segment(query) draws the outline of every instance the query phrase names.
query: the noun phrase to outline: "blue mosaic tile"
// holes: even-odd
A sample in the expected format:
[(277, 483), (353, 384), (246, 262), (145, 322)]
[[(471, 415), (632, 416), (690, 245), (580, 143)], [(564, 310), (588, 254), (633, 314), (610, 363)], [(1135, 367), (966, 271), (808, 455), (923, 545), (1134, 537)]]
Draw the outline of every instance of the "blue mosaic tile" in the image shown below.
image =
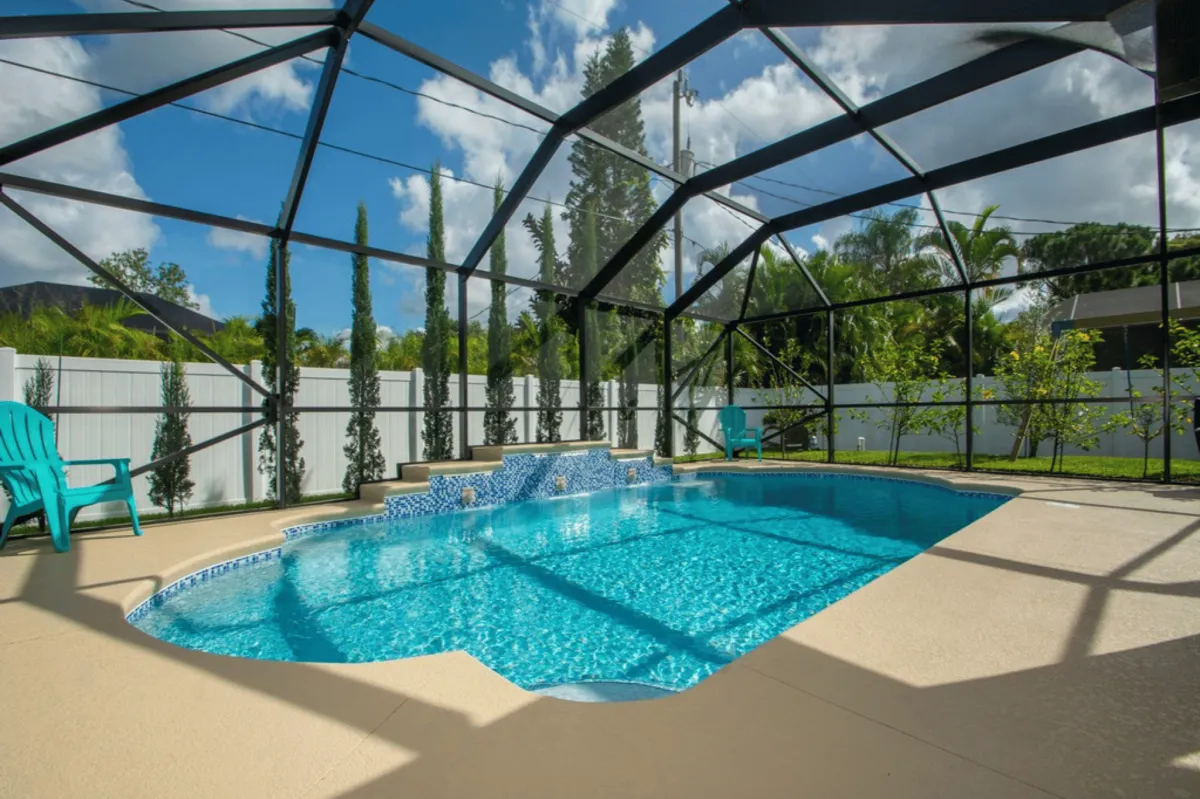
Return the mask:
[(133, 623), (137, 621), (150, 610), (160, 605), (170, 597), (197, 584), (205, 582), (212, 577), (240, 568), (276, 560), (282, 558), (282, 547), (277, 547), (272, 549), (249, 554), (215, 564), (178, 579), (140, 603), (125, 616), (128, 622)]

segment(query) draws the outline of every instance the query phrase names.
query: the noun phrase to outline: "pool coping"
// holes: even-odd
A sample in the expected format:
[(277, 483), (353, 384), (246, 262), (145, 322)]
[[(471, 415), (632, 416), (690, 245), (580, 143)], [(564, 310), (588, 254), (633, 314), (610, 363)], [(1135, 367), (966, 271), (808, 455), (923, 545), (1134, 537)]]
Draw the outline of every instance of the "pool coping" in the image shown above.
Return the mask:
[[(282, 557), (282, 547), (290, 541), (341, 531), (353, 527), (390, 520), (387, 513), (378, 511), (379, 505), (371, 505), (369, 512), (346, 515), (346, 511), (365, 510), (357, 500), (321, 507), (274, 522), (275, 532), (244, 542), (192, 557), (160, 573), (154, 587), (139, 586), (122, 601), (122, 612), (127, 622), (133, 624), (149, 611), (172, 596), (226, 572)], [(885, 482), (918, 483), (962, 494), (1012, 499), (1023, 492), (1019, 487), (969, 481), (928, 474), (894, 475), (891, 470), (878, 467), (844, 466), (833, 464), (784, 464), (761, 462), (717, 461), (698, 464), (675, 464), (671, 480), (702, 475), (742, 477), (746, 476), (779, 474), (843, 476)], [(461, 508), (428, 515), (440, 515), (462, 512), (470, 509)], [(593, 492), (577, 492), (565, 496), (585, 496)], [(625, 488), (643, 487), (648, 484), (636, 484)], [(318, 527), (305, 535), (304, 529)]]
[[(127, 624), (119, 606), (132, 587), (221, 551), (228, 554), (310, 517), (333, 518), (348, 510), (330, 506), (156, 525), (138, 539), (126, 529), (82, 533), (67, 554), (55, 554), (46, 539), (14, 540), (0, 558), (0, 647), (10, 679), (5, 712), (13, 740), (0, 754), (0, 769), (11, 792), (25, 796), (259, 796), (265, 784), (277, 797), (522, 795), (531, 797), (848, 795), (921, 799), (932, 794), (1000, 799), (1055, 796), (1166, 795), (1196, 786), (1194, 668), (1200, 655), (1200, 598), (1175, 594), (1200, 564), (1200, 489), (1050, 477), (980, 475), (975, 485), (1022, 487), (1023, 495), (740, 658), (693, 688), (648, 702), (582, 703), (526, 692), (463, 651), (366, 664), (320, 664), (249, 660), (180, 649)], [(1088, 610), (1106, 597), (1102, 625)]]

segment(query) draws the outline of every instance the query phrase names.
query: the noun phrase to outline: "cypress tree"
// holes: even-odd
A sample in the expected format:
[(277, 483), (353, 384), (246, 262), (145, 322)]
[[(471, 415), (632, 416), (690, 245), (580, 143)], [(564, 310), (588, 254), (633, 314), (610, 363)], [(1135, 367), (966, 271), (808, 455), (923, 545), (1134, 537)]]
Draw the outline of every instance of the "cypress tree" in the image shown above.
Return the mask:
[[(488, 319), (488, 350), (486, 400), (484, 423), (485, 444), (497, 445), (517, 442), (516, 421), (508, 412), (515, 404), (514, 394), (511, 331), (508, 320), (506, 287), (504, 282), (494, 279), (491, 283), (491, 302)], [(490, 271), (497, 276), (507, 273), (507, 263), (505, 233), (502, 229), (490, 251)], [(494, 210), (498, 209), (503, 199), (503, 188), (499, 178), (494, 188)]]
[[(190, 457), (182, 456), (156, 467), (149, 475), (149, 498), (156, 505), (166, 508), (169, 517), (173, 517), (177, 507), (180, 511), (193, 494), (194, 483), (190, 478)], [(151, 460), (157, 460), (186, 449), (193, 444), (188, 428), (189, 411), (166, 410), (160, 415), (157, 421)], [(173, 352), (171, 361), (161, 365), (160, 390), (163, 408), (190, 408), (191, 400), (184, 370), (177, 352)]]
[[(553, 443), (561, 440), (561, 362), (558, 339), (560, 330), (554, 293), (542, 290), (537, 292), (534, 302), (534, 315), (536, 320), (538, 346), (537, 368), (539, 380), (536, 440), (540, 443)], [(539, 252), (539, 280), (552, 285), (556, 280), (558, 270), (551, 208), (547, 203), (541, 220), (536, 220), (530, 213), (524, 221)]]
[(52, 399), (54, 383), (53, 367), (47, 358), (39, 358), (35, 365), (34, 374), (24, 385), (23, 390), (25, 404), (50, 418), (45, 409), (52, 405)]
[[(584, 329), (588, 350), (586, 373), (582, 378), (588, 407), (584, 428), (584, 436), (586, 440), (596, 441), (605, 440), (604, 413), (601, 409), (605, 404), (600, 384), (602, 345), (601, 329), (595, 320), (596, 311), (590, 308), (585, 316)], [(596, 198), (589, 198), (584, 221), (581, 255), (589, 279), (597, 270), (597, 220), (595, 212)]]
[[(423, 429), (424, 457), (428, 462), (453, 459), (452, 413), (447, 408), (450, 398), (449, 388), (451, 321), (446, 305), (446, 274), (440, 270), (428, 267), (426, 277), (426, 307), (425, 330), (421, 354), (422, 366), (425, 373), (424, 394), (425, 415)], [(445, 262), (445, 238), (440, 163), (435, 162), (431, 172), (429, 235), (427, 243), (427, 258), (441, 262)]]
[[(266, 292), (258, 325), (264, 346), (262, 365), (266, 387), (273, 393), (278, 393), (289, 406), (294, 403), (300, 380), (300, 369), (296, 361), (295, 306), (290, 293), (290, 256), (286, 247), (281, 250), (277, 240), (272, 239), (266, 279)], [(306, 461), (299, 455), (303, 445), (298, 429), (299, 413), (289, 412), (283, 415), (283, 447), (287, 470), (284, 499), (291, 504), (300, 500)], [(259, 471), (269, 478), (268, 496), (277, 497), (275, 425), (264, 425), (259, 441)], [(282, 269), (285, 324), (281, 331), (276, 300), (276, 268), (282, 258)], [(288, 366), (281, 377), (277, 354), (279, 338), (282, 334), (288, 355)]]
[[(563, 281), (568, 285), (584, 285), (655, 211), (657, 206), (650, 187), (650, 174), (645, 168), (579, 139), (573, 145), (569, 160), (573, 174), (564, 217), (572, 231)], [(667, 245), (667, 234), (661, 230), (624, 268), (606, 288), (604, 293), (649, 304), (661, 304), (661, 289), (664, 279), (660, 266), (661, 255)], [(655, 359), (638, 357), (620, 370), (618, 440), (622, 446), (637, 446), (636, 422), (638, 399), (637, 382), (657, 382)], [(585, 66), (583, 94), (585, 98), (604, 88), (633, 67), (635, 60), (628, 30), (616, 32), (602, 54), (595, 54)], [(596, 120), (588, 127), (643, 155), (647, 153), (640, 99), (635, 97)], [(604, 338), (607, 353), (623, 352), (641, 332), (616, 320), (603, 322), (591, 339)], [(656, 427), (656, 443), (665, 440), (665, 420), (661, 418), (661, 402)], [(587, 227), (595, 225), (594, 246)]]
[[(352, 411), (346, 432), (344, 451), (348, 461), (342, 489), (348, 493), (356, 493), (362, 483), (382, 479), (385, 467), (380, 435), (375, 423), (375, 407), (379, 407), (381, 394), (377, 358), (377, 329), (373, 314), (368, 256), (356, 252), (352, 257), (352, 296), (353, 312), (351, 332), (349, 389), (351, 405), (361, 410)], [(359, 202), (355, 227), (355, 243), (365, 247), (369, 242), (368, 219), (365, 203)]]

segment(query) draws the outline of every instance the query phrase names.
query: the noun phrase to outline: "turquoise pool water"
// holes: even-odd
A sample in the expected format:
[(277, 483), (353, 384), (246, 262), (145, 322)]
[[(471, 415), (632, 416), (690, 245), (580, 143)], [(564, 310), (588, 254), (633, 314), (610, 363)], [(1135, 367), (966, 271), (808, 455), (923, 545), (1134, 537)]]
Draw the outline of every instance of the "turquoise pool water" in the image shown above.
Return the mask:
[(758, 475), (703, 478), (348, 528), (285, 544), (282, 558), (227, 572), (169, 597), (134, 622), (144, 632), (183, 647), (239, 657), (295, 661), (352, 662), (385, 660), (462, 649), (519, 686), (531, 689), (588, 681), (628, 681), (677, 690), (688, 688), (741, 655), (838, 600), (1002, 504), (1003, 496), (958, 493), (919, 483), (838, 476)]

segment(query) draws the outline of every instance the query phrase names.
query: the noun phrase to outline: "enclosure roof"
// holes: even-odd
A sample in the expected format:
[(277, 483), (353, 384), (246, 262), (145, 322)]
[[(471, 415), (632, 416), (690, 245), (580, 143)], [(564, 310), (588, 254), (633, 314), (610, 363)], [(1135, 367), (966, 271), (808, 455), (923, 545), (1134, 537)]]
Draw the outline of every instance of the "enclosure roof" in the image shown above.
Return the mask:
[[(947, 218), (936, 192), (1194, 120), (1200, 116), (1194, 78), (1171, 49), (1173, 33), (1196, 14), (1197, 4), (1160, 0), (1157, 12), (1177, 26), (1155, 38), (1155, 7), (1121, 0), (846, 0), (818, 4), (805, 0), (749, 0), (709, 6), (714, 12), (674, 39), (656, 44), (627, 71), (567, 109), (554, 109), (499, 80), (479, 75), (377, 23), (372, 0), (348, 0), (336, 9), (282, 9), (244, 8), (176, 11), (129, 10), (116, 13), (75, 13), (0, 17), (0, 39), (133, 35), (218, 29), (245, 37), (266, 31), (289, 32), (285, 42), (262, 47), (246, 57), (105, 106), (85, 116), (0, 147), (0, 187), (147, 213), (294, 243), (365, 254), (389, 262), (495, 279), (529, 290), (551, 289), (569, 299), (560, 308), (595, 299), (675, 319), (682, 314), (727, 321), (745, 318), (760, 254), (766, 247), (793, 261), (817, 308), (838, 305), (827, 278), (814, 274), (804, 252), (786, 237), (791, 231), (814, 231), (831, 220), (860, 220), (874, 209), (893, 213), (906, 202), (916, 209), (926, 228), (949, 239)], [(519, 111), (540, 140), (527, 163), (503, 189), (503, 198), (460, 261), (446, 262), (395, 249), (362, 246), (301, 229), (297, 221), (325, 123), (341, 79), (354, 72), (344, 63), (351, 38), (397, 53), (470, 88), (481, 103), (501, 103)], [(322, 67), (288, 185), (279, 185), (280, 214), (274, 223), (263, 223), (31, 176), (23, 161), (64, 143), (294, 59), (315, 57)], [(643, 95), (713, 50), (742, 35), (764, 40), (786, 67), (828, 101), (830, 114), (783, 134), (759, 133), (762, 146), (742, 151), (693, 175), (684, 175), (643, 151), (599, 132), (607, 113)], [(617, 220), (627, 239), (574, 281), (544, 274), (490, 274), (485, 259), (502, 232), (519, 229), (522, 207), (550, 166), (578, 142), (634, 164), (656, 189), (656, 207), (640, 218)], [(1035, 133), (990, 151), (965, 149), (966, 156), (942, 159), (935, 156), (965, 143), (949, 141), (924, 165), (891, 132), (900, 122), (925, 120), (931, 111), (1088, 51), (1115, 62), (1115, 69), (1142, 73), (1148, 92), (1159, 78), (1158, 99), (1119, 113), (1091, 113), (1082, 124)], [(962, 55), (934, 74), (865, 95), (826, 70), (811, 33), (866, 25), (951, 29)], [(747, 233), (674, 298), (641, 296), (620, 288), (622, 280), (677, 215), (701, 202), (742, 221)], [(840, 145), (862, 147), (862, 157), (889, 164), (851, 191), (834, 191), (790, 211), (767, 214), (733, 190), (744, 181), (804, 159), (811, 165)], [(946, 252), (948, 290), (996, 279), (996, 269), (980, 276), (952, 241)], [(96, 273), (99, 266), (5, 191), (0, 200)], [(704, 312), (725, 283), (734, 299), (722, 309)], [(908, 39), (911, 52), (892, 54), (900, 59), (922, 56), (921, 37)], [(568, 241), (557, 255), (574, 259), (572, 244)], [(460, 24), (486, 26), (487, 20), (474, 19)]]

